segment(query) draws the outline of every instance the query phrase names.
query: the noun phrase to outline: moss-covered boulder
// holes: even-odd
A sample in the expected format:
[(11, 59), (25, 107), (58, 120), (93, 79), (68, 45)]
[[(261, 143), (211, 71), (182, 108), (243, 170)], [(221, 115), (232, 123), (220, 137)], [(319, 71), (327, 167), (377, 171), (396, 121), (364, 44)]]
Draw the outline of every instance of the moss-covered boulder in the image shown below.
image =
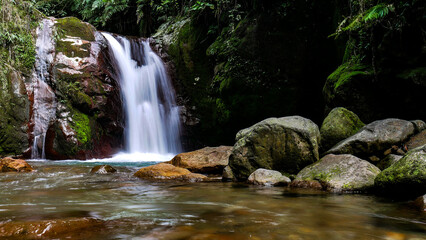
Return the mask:
[(270, 118), (262, 121), (248, 128), (241, 130), (236, 137), (236, 143), (232, 149), (232, 153), (229, 159), (229, 164), (235, 176), (238, 180), (247, 180), (250, 174), (259, 168), (269, 169), (292, 174), (295, 174), (304, 167), (318, 160), (319, 158), (318, 148), (320, 140), (320, 133), (317, 125), (310, 120), (299, 116), (290, 116), (292, 117)]
[(388, 195), (392, 195), (396, 197), (405, 198), (414, 197), (426, 193), (426, 144), (410, 151), (400, 160), (380, 173), (375, 180), (375, 185), (381, 193)]
[[(374, 185), (374, 180), (381, 171), (376, 166), (364, 160), (348, 154), (338, 155), (328, 154), (319, 161), (305, 168), (297, 174), (296, 178), (292, 183), (292, 187), (297, 187), (310, 185), (314, 186), (321, 185), (322, 189), (335, 192), (342, 192), (365, 191), (373, 187)], [(318, 184), (307, 184), (304, 182), (309, 182), (317, 180)]]
[(326, 154), (351, 154), (364, 159), (368, 159), (373, 156), (381, 158), (384, 154), (384, 151), (390, 148), (394, 145), (399, 145), (406, 141), (409, 137), (415, 133), (414, 125), (409, 121), (398, 119), (387, 119), (383, 120), (379, 120), (371, 123), (362, 128), (354, 135), (342, 141), (326, 152)]
[(394, 154), (390, 154), (380, 160), (376, 166), (381, 170), (383, 170), (391, 166), (401, 159), (402, 159), (403, 156)]
[(339, 142), (355, 134), (361, 128), (365, 125), (358, 117), (355, 113), (344, 108), (339, 107), (331, 110), (330, 112), (324, 120), (320, 129), (321, 137), (321, 146), (323, 150), (327, 150)]

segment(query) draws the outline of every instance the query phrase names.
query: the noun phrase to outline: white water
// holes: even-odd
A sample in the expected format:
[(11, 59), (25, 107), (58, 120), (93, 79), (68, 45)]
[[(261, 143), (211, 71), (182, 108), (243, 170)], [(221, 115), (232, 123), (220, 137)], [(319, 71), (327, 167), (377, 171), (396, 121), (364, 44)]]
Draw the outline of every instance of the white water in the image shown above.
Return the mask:
[[(114, 56), (121, 88), (126, 116), (126, 131), (125, 129), (127, 153), (122, 153), (117, 155), (108, 161), (163, 161), (170, 160), (173, 155), (181, 151), (180, 136), (180, 129), (179, 108), (176, 106), (174, 92), (161, 60), (152, 50), (147, 41), (135, 40), (129, 40), (120, 36), (114, 37), (107, 33), (102, 33), (107, 40)], [(132, 57), (140, 60), (139, 64)]]
[(49, 69), (53, 61), (54, 47), (54, 41), (52, 37), (53, 20), (49, 19), (44, 19), (41, 26), (37, 28), (36, 53), (36, 58), (35, 69), (33, 72), (32, 81), (30, 87), (32, 89), (34, 98), (33, 105), (32, 123), (34, 124), (33, 131), (33, 145), (31, 151), (31, 158), (45, 158), (45, 140), (47, 131), (51, 120), (54, 119), (56, 112), (56, 105), (55, 94), (47, 82), (50, 76)]

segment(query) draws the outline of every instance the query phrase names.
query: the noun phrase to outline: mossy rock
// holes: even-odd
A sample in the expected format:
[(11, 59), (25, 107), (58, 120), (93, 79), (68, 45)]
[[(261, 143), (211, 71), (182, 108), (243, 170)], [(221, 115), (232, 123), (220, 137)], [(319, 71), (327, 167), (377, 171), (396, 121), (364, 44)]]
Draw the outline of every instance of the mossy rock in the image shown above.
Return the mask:
[(58, 34), (67, 36), (76, 37), (89, 41), (93, 41), (95, 40), (94, 33), (96, 30), (93, 26), (78, 19), (74, 17), (66, 17), (64, 18), (56, 19), (56, 26), (59, 30), (58, 29)]
[(344, 108), (339, 107), (333, 109), (327, 116), (324, 120), (320, 129), (321, 137), (321, 145), (322, 149), (327, 150), (339, 142), (355, 134), (360, 129), (365, 125), (358, 117), (355, 113)]
[(400, 160), (380, 173), (375, 180), (375, 185), (381, 193), (400, 198), (405, 198), (416, 197), (426, 192), (426, 145), (421, 146), (410, 151)]
[(320, 140), (320, 134), (317, 125), (308, 119), (296, 116), (291, 117), (275, 118), (270, 118), (262, 121), (246, 129), (241, 130), (236, 137), (236, 143), (233, 148), (229, 160), (229, 164), (235, 176), (238, 180), (246, 180), (252, 172), (259, 168), (275, 170), (285, 173), (294, 174), (298, 172), (304, 167), (311, 164), (319, 159), (318, 148)]
[(304, 181), (317, 181), (322, 185), (323, 189), (334, 192), (344, 192), (365, 191), (372, 188), (374, 185), (374, 178), (380, 173), (380, 169), (366, 161), (348, 154), (338, 155), (329, 154), (327, 155), (317, 162), (305, 168), (298, 173), (292, 186), (305, 186)]

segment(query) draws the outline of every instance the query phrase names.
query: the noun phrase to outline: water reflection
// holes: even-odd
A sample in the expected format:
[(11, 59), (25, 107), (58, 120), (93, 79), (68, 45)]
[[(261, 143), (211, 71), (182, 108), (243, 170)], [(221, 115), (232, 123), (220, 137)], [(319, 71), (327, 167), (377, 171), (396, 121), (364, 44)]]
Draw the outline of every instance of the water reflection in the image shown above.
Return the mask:
[[(104, 221), (103, 229), (90, 236), (93, 239), (254, 239), (426, 239), (426, 215), (412, 208), (406, 203), (400, 203), (365, 195), (330, 194), (318, 191), (302, 190), (293, 190), (286, 188), (267, 188), (231, 183), (196, 183), (192, 184), (174, 183), (154, 183), (137, 179), (131, 176), (140, 167), (116, 166), (118, 174), (106, 175), (89, 174), (92, 165), (79, 163), (72, 165), (68, 163), (32, 162), (37, 172), (26, 174), (0, 174), (0, 182), (2, 186), (0, 194), (0, 222), (20, 222), (53, 219), (84, 218), (96, 218)], [(71, 238), (78, 239), (78, 236), (70, 235)]]

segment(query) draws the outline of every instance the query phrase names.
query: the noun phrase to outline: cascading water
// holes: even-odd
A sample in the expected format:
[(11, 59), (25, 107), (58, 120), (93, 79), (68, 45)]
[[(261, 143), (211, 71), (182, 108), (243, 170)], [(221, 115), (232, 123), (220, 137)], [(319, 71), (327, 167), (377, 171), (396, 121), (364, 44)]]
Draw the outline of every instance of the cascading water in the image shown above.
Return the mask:
[(129, 41), (128, 39), (119, 36), (115, 37), (107, 33), (102, 33), (107, 40), (114, 56), (119, 78), (122, 95), (124, 100), (126, 116), (126, 145), (129, 153), (151, 153), (164, 155), (181, 152), (180, 135), (180, 129), (179, 108), (176, 106), (174, 92), (160, 57), (155, 54), (150, 47), (148, 41), (134, 40)]
[(52, 19), (44, 19), (41, 26), (37, 28), (36, 53), (36, 58), (35, 69), (33, 73), (30, 89), (33, 89), (33, 103), (32, 116), (31, 120), (33, 124), (33, 144), (30, 157), (34, 159), (39, 158), (45, 159), (45, 140), (47, 131), (51, 120), (54, 119), (56, 112), (56, 105), (55, 94), (47, 82), (49, 79), (49, 69), (53, 61), (54, 45), (52, 30), (54, 23)]

